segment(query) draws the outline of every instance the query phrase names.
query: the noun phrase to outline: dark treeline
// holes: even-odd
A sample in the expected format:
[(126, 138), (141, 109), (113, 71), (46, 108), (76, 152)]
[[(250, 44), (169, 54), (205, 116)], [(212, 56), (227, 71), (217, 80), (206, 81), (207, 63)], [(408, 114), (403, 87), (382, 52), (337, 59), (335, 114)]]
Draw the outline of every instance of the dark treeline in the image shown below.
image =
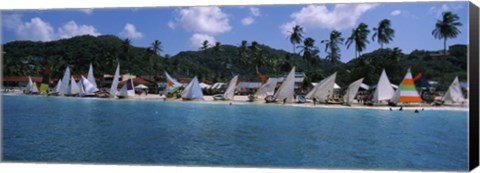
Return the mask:
[(282, 50), (274, 49), (260, 43), (243, 41), (239, 46), (225, 45), (217, 43), (213, 46), (207, 46), (197, 51), (183, 51), (174, 56), (160, 55), (150, 48), (142, 48), (131, 46), (129, 40), (122, 40), (114, 36), (106, 35), (97, 37), (89, 36), (79, 36), (71, 38), (48, 42), (16, 41), (4, 44), (4, 53), (3, 71), (5, 76), (16, 75), (23, 75), (40, 76), (46, 64), (50, 67), (50, 74), (52, 78), (61, 78), (67, 65), (69, 66), (74, 74), (87, 73), (89, 64), (93, 64), (95, 71), (95, 75), (108, 74), (113, 74), (117, 63), (121, 63), (121, 73), (130, 73), (142, 76), (162, 75), (165, 69), (175, 78), (197, 76), (202, 80), (213, 82), (222, 81), (228, 81), (235, 74), (239, 74), (242, 81), (259, 81), (257, 69), (268, 77), (286, 74), (295, 65), (298, 72), (304, 72), (307, 76), (305, 83), (316, 82), (328, 76), (334, 72), (338, 72), (337, 83), (342, 86), (346, 86), (351, 82), (365, 76), (364, 83), (369, 84), (376, 84), (382, 69), (386, 69), (392, 83), (396, 84), (400, 83), (408, 68), (411, 67), (413, 75), (420, 73), (429, 80), (438, 81), (445, 89), (457, 74), (463, 82), (467, 77), (467, 45), (450, 46), (449, 55), (439, 54), (435, 51), (416, 50), (407, 55), (399, 49), (381, 48), (369, 53), (364, 53), (360, 56), (346, 63), (338, 61), (333, 62), (325, 58), (318, 57), (305, 59), (300, 52), (295, 54)]

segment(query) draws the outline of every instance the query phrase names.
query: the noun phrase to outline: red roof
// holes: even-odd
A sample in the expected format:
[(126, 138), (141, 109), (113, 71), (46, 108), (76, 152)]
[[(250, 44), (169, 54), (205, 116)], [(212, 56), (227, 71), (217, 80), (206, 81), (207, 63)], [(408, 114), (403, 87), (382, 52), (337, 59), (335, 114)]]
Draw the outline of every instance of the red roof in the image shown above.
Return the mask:
[[(27, 82), (29, 81), (28, 76), (4, 76), (3, 79), (3, 81), (8, 82)], [(33, 82), (42, 82), (42, 77), (32, 76), (34, 77), (31, 77)]]
[[(133, 81), (134, 85), (142, 84), (147, 85), (151, 83), (141, 78), (136, 77), (132, 79), (134, 80)], [(123, 86), (126, 82), (126, 80), (124, 81), (119, 82), (119, 86)]]

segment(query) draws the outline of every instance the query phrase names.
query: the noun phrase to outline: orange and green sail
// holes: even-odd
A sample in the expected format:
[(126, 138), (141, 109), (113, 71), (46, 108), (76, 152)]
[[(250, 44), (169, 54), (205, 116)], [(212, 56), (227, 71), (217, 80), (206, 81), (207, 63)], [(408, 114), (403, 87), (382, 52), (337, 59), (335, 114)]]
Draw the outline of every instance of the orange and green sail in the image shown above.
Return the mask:
[(409, 68), (408, 71), (398, 89), (394, 98), (396, 102), (422, 102), (422, 100), (417, 91), (415, 86), (414, 81), (411, 73)]

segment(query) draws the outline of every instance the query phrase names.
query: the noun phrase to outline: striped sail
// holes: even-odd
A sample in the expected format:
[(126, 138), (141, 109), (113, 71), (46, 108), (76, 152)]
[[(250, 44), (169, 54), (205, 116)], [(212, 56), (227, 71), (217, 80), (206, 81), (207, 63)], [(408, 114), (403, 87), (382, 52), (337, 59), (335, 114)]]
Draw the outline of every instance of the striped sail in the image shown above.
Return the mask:
[(165, 73), (167, 80), (167, 87), (166, 87), (164, 92), (167, 93), (173, 93), (183, 85), (169, 75), (166, 71), (163, 72)]
[(408, 71), (399, 87), (396, 92), (394, 96), (391, 101), (395, 103), (402, 102), (421, 102), (423, 101), (419, 95), (416, 89), (412, 76), (410, 69), (408, 69)]

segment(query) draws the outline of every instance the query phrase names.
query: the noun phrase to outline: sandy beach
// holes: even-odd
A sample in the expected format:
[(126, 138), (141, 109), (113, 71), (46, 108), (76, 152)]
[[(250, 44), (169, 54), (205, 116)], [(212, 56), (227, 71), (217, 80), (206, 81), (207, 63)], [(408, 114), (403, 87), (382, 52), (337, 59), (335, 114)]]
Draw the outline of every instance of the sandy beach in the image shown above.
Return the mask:
[[(276, 103), (266, 103), (263, 99), (259, 99), (253, 102), (248, 102), (248, 96), (235, 96), (234, 100), (226, 101), (222, 101), (214, 100), (212, 96), (206, 95), (203, 100), (185, 101), (181, 99), (166, 99), (167, 102), (181, 102), (186, 103), (191, 102), (191, 103), (214, 104), (221, 104), (246, 105), (252, 104), (259, 105), (266, 105), (289, 106), (295, 107), (316, 108), (321, 108), (352, 109), (368, 109), (383, 110), (390, 111), (390, 107), (391, 108), (398, 111), (399, 107), (400, 106), (394, 107), (383, 105), (367, 106), (355, 103), (352, 104), (352, 106), (347, 106), (339, 104), (319, 104), (313, 105), (313, 102), (305, 103), (290, 103), (284, 104), (280, 102)], [(420, 106), (404, 106), (402, 110), (411, 110), (411, 111), (424, 109), (425, 110), (433, 110), (456, 111), (469, 111), (468, 104), (460, 105), (450, 105), (434, 106), (425, 104)], [(163, 98), (156, 94), (149, 94), (147, 95), (137, 95), (134, 97), (126, 99), (128, 100), (159, 101), (163, 102)], [(11, 92), (9, 93), (1, 93), (4, 95), (24, 95), (20, 92)], [(83, 99), (102, 99), (100, 98), (80, 98)], [(118, 99), (108, 99), (111, 100), (120, 100)]]

